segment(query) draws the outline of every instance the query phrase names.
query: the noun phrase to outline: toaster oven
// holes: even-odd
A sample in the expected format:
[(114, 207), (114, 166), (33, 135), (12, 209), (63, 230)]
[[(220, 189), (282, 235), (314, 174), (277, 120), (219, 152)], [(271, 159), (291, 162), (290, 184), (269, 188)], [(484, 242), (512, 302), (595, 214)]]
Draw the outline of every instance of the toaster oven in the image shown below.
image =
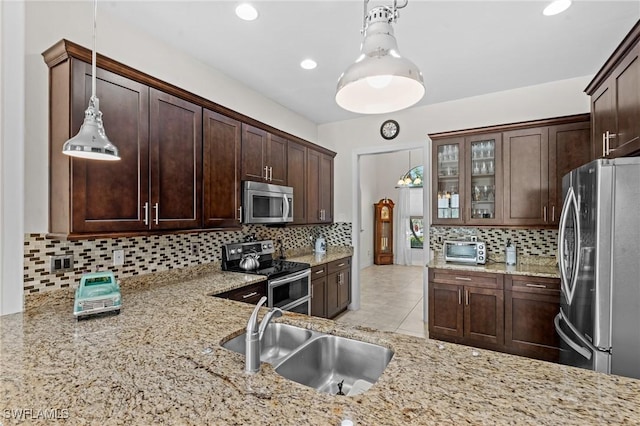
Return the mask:
[(487, 255), (485, 242), (462, 240), (460, 241), (444, 241), (443, 248), (444, 258), (446, 262), (450, 262), (476, 264), (485, 264)]

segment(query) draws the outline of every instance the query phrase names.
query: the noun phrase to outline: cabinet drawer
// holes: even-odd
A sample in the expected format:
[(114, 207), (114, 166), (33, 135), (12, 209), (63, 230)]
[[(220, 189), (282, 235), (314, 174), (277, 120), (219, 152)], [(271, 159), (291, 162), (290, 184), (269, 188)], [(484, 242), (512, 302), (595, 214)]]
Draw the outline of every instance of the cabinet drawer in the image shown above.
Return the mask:
[(326, 276), (327, 274), (327, 268), (328, 264), (324, 264), (318, 265), (311, 268), (311, 280), (313, 280), (317, 278), (321, 278)]
[(491, 273), (459, 270), (437, 269), (429, 268), (429, 280), (433, 282), (478, 287), (501, 289), (503, 288), (503, 275)]
[(510, 275), (505, 278), (505, 290), (517, 292), (522, 292), (546, 294), (560, 294), (560, 279), (556, 278), (549, 278), (528, 276)]
[(350, 268), (351, 264), (351, 257), (348, 258), (340, 259), (329, 263), (327, 268), (328, 274), (338, 271), (343, 269)]
[(266, 296), (266, 281), (255, 284), (252, 284), (247, 286), (235, 289), (215, 296), (220, 297), (227, 298), (231, 300), (239, 301), (256, 304), (262, 296)]

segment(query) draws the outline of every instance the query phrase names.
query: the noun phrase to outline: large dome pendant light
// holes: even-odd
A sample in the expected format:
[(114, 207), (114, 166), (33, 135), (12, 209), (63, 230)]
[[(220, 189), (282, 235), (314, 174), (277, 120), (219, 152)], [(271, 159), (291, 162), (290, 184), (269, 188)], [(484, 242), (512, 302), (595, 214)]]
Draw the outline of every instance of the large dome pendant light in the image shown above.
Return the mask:
[(92, 64), (92, 93), (88, 107), (85, 112), (84, 121), (77, 135), (64, 143), (62, 153), (74, 157), (99, 160), (120, 160), (119, 151), (110, 141), (106, 135), (103, 125), (102, 114), (99, 108), (99, 100), (96, 96), (96, 34), (97, 0), (94, 0), (93, 39)]
[(394, 0), (393, 6), (378, 6), (367, 12), (368, 0), (364, 0), (364, 17), (363, 30), (364, 36), (360, 57), (340, 76), (337, 87), (336, 101), (340, 107), (353, 112), (365, 114), (377, 114), (393, 112), (412, 106), (424, 96), (425, 90), (422, 73), (414, 63), (400, 55), (392, 26), (398, 17), (398, 9), (406, 6), (409, 0), (405, 0), (401, 6)]

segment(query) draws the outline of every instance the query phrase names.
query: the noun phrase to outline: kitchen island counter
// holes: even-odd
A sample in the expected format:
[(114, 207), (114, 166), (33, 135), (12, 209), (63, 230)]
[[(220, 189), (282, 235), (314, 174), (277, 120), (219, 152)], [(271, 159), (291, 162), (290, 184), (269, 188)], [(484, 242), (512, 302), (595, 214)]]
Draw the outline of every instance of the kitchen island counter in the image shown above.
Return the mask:
[(287, 313), (276, 321), (376, 343), (393, 349), (395, 353), (385, 372), (368, 392), (354, 397), (323, 394), (278, 376), (270, 365), (264, 363), (259, 374), (244, 374), (244, 357), (220, 347), (220, 342), (241, 333), (254, 306), (209, 296), (224, 282), (239, 280), (238, 286), (251, 277), (202, 269), (190, 277), (188, 273), (122, 280), (123, 312), (76, 322), (72, 314), (73, 300), (67, 295), (41, 295), (39, 303), (32, 303), (24, 313), (0, 317), (0, 424), (20, 424), (28, 410), (30, 423), (37, 414), (53, 413), (73, 424), (219, 424), (338, 425), (345, 419), (357, 425), (451, 424), (550, 424), (637, 423), (640, 416), (640, 381), (458, 345), (390, 333), (355, 327), (318, 318)]
[[(530, 263), (525, 262), (514, 265), (508, 265), (498, 262), (489, 262), (485, 265), (479, 264), (468, 264), (451, 262), (447, 262), (440, 258), (434, 258), (426, 266), (430, 268), (482, 272), (530, 276), (549, 278), (560, 278), (559, 270), (555, 262), (551, 263), (550, 262)], [(530, 256), (527, 260), (535, 259), (537, 256)]]

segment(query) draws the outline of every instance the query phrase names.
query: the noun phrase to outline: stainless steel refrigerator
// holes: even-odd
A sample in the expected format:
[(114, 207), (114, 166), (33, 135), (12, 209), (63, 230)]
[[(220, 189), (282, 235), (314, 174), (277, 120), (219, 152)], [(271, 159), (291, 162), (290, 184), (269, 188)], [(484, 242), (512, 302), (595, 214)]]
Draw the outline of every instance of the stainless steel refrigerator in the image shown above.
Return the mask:
[(555, 320), (555, 327), (561, 339), (560, 363), (628, 377), (640, 378), (640, 157), (596, 160), (573, 171), (563, 177), (564, 206), (561, 214), (558, 238), (558, 258), (561, 277), (561, 309)]

